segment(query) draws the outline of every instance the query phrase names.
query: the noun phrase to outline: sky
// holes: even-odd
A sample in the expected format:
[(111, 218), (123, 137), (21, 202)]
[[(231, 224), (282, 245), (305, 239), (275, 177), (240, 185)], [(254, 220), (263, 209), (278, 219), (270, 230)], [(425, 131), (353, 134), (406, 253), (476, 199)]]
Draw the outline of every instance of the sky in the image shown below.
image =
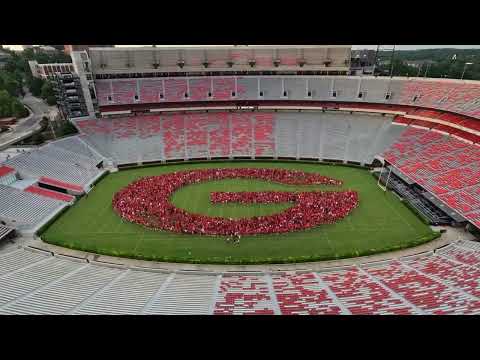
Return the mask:
[[(396, 50), (408, 50), (423, 49), (444, 48), (448, 48), (471, 49), (480, 49), (480, 45), (396, 45)], [(352, 49), (376, 49), (377, 45), (352, 45)], [(22, 50), (22, 45), (4, 45), (5, 47), (10, 48), (14, 50)], [(151, 46), (149, 45), (116, 45), (117, 47), (134, 46)], [(203, 45), (188, 45), (191, 46), (205, 46)], [(156, 45), (160, 47), (163, 45)]]

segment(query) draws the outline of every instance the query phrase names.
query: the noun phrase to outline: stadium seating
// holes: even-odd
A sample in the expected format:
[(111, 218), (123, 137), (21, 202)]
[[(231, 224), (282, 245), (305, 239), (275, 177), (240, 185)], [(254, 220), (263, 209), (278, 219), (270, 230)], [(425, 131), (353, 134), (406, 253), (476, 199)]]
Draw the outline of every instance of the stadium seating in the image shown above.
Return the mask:
[(368, 164), (372, 162), (376, 155), (382, 155), (385, 150), (389, 148), (391, 144), (395, 143), (395, 140), (399, 138), (401, 134), (405, 131), (405, 128), (389, 121), (390, 120), (385, 120), (383, 124), (379, 129), (376, 138), (372, 144), (364, 162)]
[(480, 147), (431, 131), (409, 127), (383, 155), (385, 159), (418, 184), (436, 196), (450, 207), (464, 216), (475, 224), (480, 224), (479, 220), (470, 213), (480, 209)]
[(322, 156), (324, 159), (341, 160), (345, 160), (345, 153), (351, 128), (350, 122), (348, 118), (335, 118), (330, 116), (330, 117), (326, 119), (324, 126), (324, 135), (323, 140)]
[(100, 106), (105, 105), (111, 105), (113, 102), (113, 97), (111, 84), (111, 80), (97, 80), (95, 84), (96, 90), (96, 95), (98, 102)]
[(298, 136), (297, 134), (300, 121), (296, 121), (296, 114), (285, 114), (285, 115), (277, 119), (275, 129), (277, 156), (282, 157), (292, 157), (296, 158), (298, 154), (297, 146), (298, 142)]
[(165, 87), (165, 97), (166, 101), (176, 102), (177, 101), (184, 101), (190, 99), (184, 95), (188, 95), (187, 80), (183, 79), (169, 78), (164, 81)]
[[(304, 100), (307, 99), (308, 93), (307, 88), (307, 84), (305, 79), (293, 77), (285, 77), (284, 80), (284, 89), (288, 95), (288, 99)], [(262, 89), (262, 82), (260, 78), (259, 84)], [(312, 90), (312, 95), (313, 97), (314, 90)], [(258, 99), (258, 97), (253, 97)]]
[(139, 89), (139, 102), (144, 103), (157, 103), (163, 99), (159, 96), (163, 93), (163, 84), (161, 79), (138, 79)]
[[(235, 91), (234, 99), (245, 100), (293, 100), (302, 101), (306, 100), (327, 101), (354, 102), (358, 108), (367, 102), (376, 104), (378, 109), (384, 104), (408, 105), (414, 107), (424, 107), (429, 109), (416, 110), (416, 115), (430, 117), (440, 110), (450, 111), (459, 114), (480, 118), (480, 83), (411, 78), (336, 77), (322, 76), (295, 77), (291, 76), (245, 76), (213, 77), (203, 76), (187, 78), (151, 78), (96, 80), (96, 91), (100, 106), (127, 105), (138, 103), (150, 104), (161, 102), (202, 101), (231, 100)], [(417, 125), (429, 125), (429, 123), (416, 120)], [(384, 107), (390, 110), (402, 110), (401, 107), (394, 108)]]
[(362, 98), (356, 101), (373, 102), (378, 102), (379, 100), (383, 102), (385, 98), (385, 94), (389, 91), (389, 87), (390, 83), (389, 82), (377, 79), (364, 79), (362, 78), (360, 83), (359, 92), (362, 92)]
[(18, 171), (23, 178), (38, 178), (44, 176), (59, 180), (65, 182), (83, 186), (87, 184), (101, 174), (101, 171), (91, 164), (86, 166), (85, 163), (75, 162), (80, 159), (80, 155), (75, 156), (71, 156), (64, 151), (59, 151), (53, 150), (48, 144), (38, 150), (27, 153), (23, 153), (9, 160), (4, 163), (14, 168)]
[(258, 99), (259, 95), (258, 82), (257, 78), (251, 77), (237, 77), (237, 89), (238, 93), (236, 98), (240, 100)]
[[(316, 159), (321, 158), (322, 143), (321, 140), (323, 130), (324, 122), (309, 116), (302, 115), (303, 118), (298, 120), (302, 123), (300, 127), (297, 136), (303, 140), (298, 143), (298, 156), (301, 158), (311, 158)], [(276, 125), (280, 128), (276, 131), (278, 144), (277, 148), (283, 148), (282, 142), (287, 134), (281, 134), (280, 124), (284, 126), (289, 124), (282, 124), (277, 121)]]
[[(89, 169), (94, 169), (98, 163), (99, 159), (92, 156), (85, 155), (79, 152), (73, 151), (74, 149), (72, 145), (72, 150), (68, 150), (61, 146), (57, 146), (56, 143), (50, 143), (36, 150), (37, 153), (49, 158), (56, 159), (65, 163), (71, 163), (76, 164), (84, 168)], [(71, 141), (66, 145), (71, 145), (72, 141)]]
[(127, 271), (121, 271), (121, 275), (119, 276), (99, 293), (97, 295), (90, 298), (79, 308), (71, 312), (76, 315), (87, 315), (116, 314), (127, 315), (140, 313), (147, 305), (151, 305), (150, 299), (157, 293), (159, 289), (169, 276), (168, 274), (151, 272), (125, 270)]
[(92, 147), (87, 145), (79, 136), (70, 136), (62, 139), (51, 142), (50, 145), (52, 147), (59, 148), (63, 150), (67, 151), (69, 157), (74, 156), (71, 154), (82, 156), (83, 161), (94, 166), (96, 166), (103, 158)]
[(234, 273), (170, 272), (110, 265), (61, 256), (53, 256), (49, 253), (23, 248), (11, 250), (0, 250), (0, 314), (236, 314), (280, 314), (289, 315), (352, 314), (356, 315), (373, 314), (480, 314), (480, 243), (466, 240), (461, 240), (437, 251), (398, 259), (334, 269), (326, 269), (318, 273), (306, 270), (299, 272), (274, 272), (270, 274)]
[(424, 256), (405, 262), (410, 266), (416, 270), (428, 275), (434, 276), (448, 285), (453, 286), (478, 298), (480, 298), (480, 269), (469, 266), (453, 261), (446, 257), (438, 256)]
[(16, 234), (14, 228), (7, 226), (2, 224), (1, 226), (0, 224), (0, 242), (1, 242), (5, 240), (13, 238)]
[(270, 157), (274, 156), (275, 152), (274, 125), (275, 127), (274, 117), (272, 113), (258, 113), (254, 115), (254, 136), (255, 156), (259, 157), (266, 156)]
[(410, 125), (411, 124), (413, 120), (411, 118), (407, 118), (403, 116), (396, 116), (394, 122), (398, 124)]
[(185, 128), (184, 117), (181, 115), (174, 115), (163, 118), (162, 124), (162, 128), (164, 148), (164, 153), (165, 159), (180, 159), (187, 158), (186, 153), (185, 143), (186, 139), (185, 134)]
[(142, 144), (142, 149), (145, 149), (142, 153), (142, 161), (158, 161), (164, 159), (163, 149), (164, 149), (162, 133), (162, 124), (160, 116), (152, 115), (147, 115), (138, 119), (138, 124), (137, 124), (139, 143)]
[(439, 250), (438, 253), (451, 259), (461, 263), (479, 268), (480, 266), (480, 253), (477, 251), (480, 249), (469, 246), (470, 242), (461, 242), (449, 246)]
[(205, 113), (149, 115), (125, 117), (101, 120), (87, 120), (77, 121), (77, 125), (83, 134), (79, 138), (85, 143), (94, 144), (103, 157), (112, 158), (119, 164), (136, 162), (232, 156), (247, 157), (285, 157), (322, 159), (322, 158), (363, 163), (371, 163), (376, 154), (383, 152), (405, 128), (392, 125), (391, 118), (374, 115), (363, 115), (328, 113), (216, 112)]
[(192, 79), (189, 81), (190, 93), (190, 97), (192, 101), (199, 101), (212, 100), (213, 98), (212, 79), (204, 77), (205, 78)]
[(315, 273), (305, 273), (303, 274), (294, 274), (272, 275), (272, 281), (273, 287), (280, 311), (285, 315), (334, 315), (342, 313), (342, 308), (319, 281)]
[(136, 80), (121, 80), (119, 81), (112, 81), (112, 85), (113, 99), (114, 103), (119, 104), (131, 104), (135, 103), (135, 96), (138, 95), (137, 90), (137, 84)]
[(252, 119), (251, 114), (247, 113), (231, 113), (231, 154), (234, 156), (253, 156), (253, 137), (252, 139), (253, 132)]
[(221, 78), (223, 77), (213, 77), (213, 98), (216, 100), (230, 100), (235, 92), (235, 78), (231, 77)]
[(15, 274), (15, 282), (9, 281), (9, 276), (1, 277), (2, 288), (9, 291), (9, 296), (0, 300), (3, 314), (66, 314), (119, 275), (119, 270), (106, 267), (99, 267), (61, 259), (51, 258)]
[[(97, 98), (100, 106), (139, 104), (152, 104), (162, 102), (230, 100), (233, 98), (240, 98), (245, 96), (246, 88), (244, 85), (236, 83), (236, 77), (205, 77), (195, 78), (188, 79), (182, 78), (142, 78), (129, 80), (123, 79), (101, 80), (96, 80), (96, 88)], [(277, 93), (282, 90), (275, 89)], [(188, 97), (184, 96), (188, 93)], [(271, 99), (275, 99), (274, 95)]]
[(139, 155), (137, 149), (138, 138), (137, 133), (137, 119), (133, 117), (129, 118), (118, 118), (112, 119), (112, 131), (111, 154), (114, 159), (118, 162), (122, 161), (128, 163), (136, 163), (139, 159)]
[[(383, 136), (383, 134), (379, 134), (385, 125), (383, 117), (376, 116), (378, 117), (363, 115), (358, 115), (356, 119), (352, 119), (349, 124), (350, 125), (348, 142), (346, 146), (344, 160), (353, 161), (360, 163), (372, 163), (374, 155), (378, 154), (377, 149), (373, 150), (371, 148), (377, 145), (374, 141), (378, 139), (378, 136)], [(384, 148), (380, 148), (381, 152)]]
[(171, 276), (164, 282), (166, 283), (161, 292), (155, 296), (149, 304), (144, 308), (142, 313), (146, 314), (167, 315), (206, 315), (211, 313), (212, 301), (216, 288), (218, 276), (209, 275), (202, 276), (186, 274), (176, 274), (175, 276)]
[(17, 249), (12, 251), (0, 251), (0, 259), (1, 263), (0, 270), (0, 277), (2, 277), (6, 274), (17, 271), (20, 269), (30, 266), (33, 264), (43, 260), (43, 261), (48, 260), (45, 256), (35, 252), (27, 251), (21, 249)]
[(460, 246), (466, 249), (475, 250), (473, 251), (478, 251), (480, 250), (480, 246), (479, 242), (464, 240), (460, 240), (456, 242), (455, 245)]
[(369, 274), (357, 267), (352, 267), (347, 269), (321, 274), (321, 278), (324, 283), (328, 285), (337, 298), (341, 300), (352, 314), (356, 315), (373, 314), (386, 314), (405, 315), (418, 314), (419, 312), (411, 305), (404, 301), (393, 292), (372, 278)]
[(230, 154), (230, 122), (229, 124), (230, 116), (226, 113), (212, 113), (209, 120), (208, 139), (208, 153), (209, 157), (228, 157)]
[[(0, 306), (4, 306), (18, 299), (23, 297), (36, 289), (49, 283), (75, 269), (78, 264), (70, 261), (54, 261), (58, 260), (52, 257), (48, 257), (40, 260), (36, 259), (29, 259), (28, 264), (22, 267), (19, 263), (16, 271), (6, 272), (0, 279), (0, 284), (2, 291), (0, 298)], [(7, 258), (11, 257), (8, 254), (0, 259)], [(34, 312), (35, 308), (30, 310)]]
[(72, 196), (67, 194), (66, 194), (50, 190), (42, 188), (38, 186), (33, 185), (28, 187), (23, 191), (25, 191), (43, 196), (49, 198), (66, 202), (71, 202), (76, 198)]
[(282, 91), (282, 78), (273, 78), (265, 77), (261, 79), (260, 87), (261, 85), (260, 91), (264, 92), (263, 93), (263, 98), (267, 100), (277, 100), (281, 98), (288, 98), (288, 90), (285, 97)]
[[(448, 94), (452, 87), (451, 83), (417, 80), (410, 81), (407, 81), (404, 86), (400, 95), (401, 96), (400, 101), (403, 104), (414, 104), (419, 106), (434, 107)], [(416, 100), (413, 99), (417, 96)]]
[(429, 275), (427, 275), (405, 264), (398, 261), (392, 261), (385, 264), (374, 266), (369, 266), (365, 270), (401, 296), (411, 304), (425, 313), (438, 315), (455, 314), (470, 314), (479, 312), (480, 300), (473, 297), (454, 287), (449, 285), (444, 282)]
[(65, 206), (65, 202), (63, 201), (39, 195), (35, 193), (24, 191), (8, 186), (0, 185), (0, 218), (14, 226), (20, 229), (28, 230), (36, 227), (40, 224), (47, 218), (60, 210)]
[(264, 277), (249, 275), (227, 276), (223, 276), (219, 285), (213, 314), (218, 315), (274, 315), (272, 299), (267, 281)]
[(0, 184), (5, 185), (9, 185), (13, 183), (17, 180), (16, 172), (14, 168), (7, 166), (0, 166)]
[(186, 144), (187, 158), (204, 158), (208, 157), (209, 149), (209, 129), (210, 123), (208, 114), (191, 114), (184, 117)]

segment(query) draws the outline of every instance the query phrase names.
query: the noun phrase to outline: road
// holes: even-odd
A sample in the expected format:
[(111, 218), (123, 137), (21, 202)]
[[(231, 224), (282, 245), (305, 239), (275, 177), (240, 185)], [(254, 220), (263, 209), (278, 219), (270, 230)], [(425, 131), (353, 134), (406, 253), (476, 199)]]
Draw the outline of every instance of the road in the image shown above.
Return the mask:
[(26, 118), (19, 120), (16, 125), (12, 127), (12, 131), (0, 135), (0, 150), (5, 148), (29, 136), (40, 128), (39, 123), (43, 116), (54, 116), (58, 111), (56, 107), (47, 105), (42, 99), (34, 97), (27, 90), (25, 97), (20, 101), (31, 109), (31, 114)]

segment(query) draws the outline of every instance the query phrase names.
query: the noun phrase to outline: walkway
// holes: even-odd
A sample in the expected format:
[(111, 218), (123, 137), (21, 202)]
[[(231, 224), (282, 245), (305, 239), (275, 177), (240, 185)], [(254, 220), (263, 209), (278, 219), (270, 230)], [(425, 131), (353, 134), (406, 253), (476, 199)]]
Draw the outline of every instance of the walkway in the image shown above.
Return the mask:
[(14, 127), (13, 126), (11, 131), (0, 135), (0, 151), (30, 136), (41, 128), (40, 127), (39, 123), (44, 116), (53, 116), (57, 111), (57, 107), (48, 105), (41, 99), (33, 96), (29, 93), (26, 93), (25, 97), (20, 101), (26, 105), (30, 112), (29, 116), (23, 119), (20, 119)]
[(150, 269), (159, 269), (167, 271), (195, 271), (221, 273), (224, 272), (249, 272), (253, 271), (258, 272), (293, 271), (319, 271), (334, 268), (367, 263), (389, 260), (431, 251), (462, 239), (469, 240), (473, 240), (474, 236), (469, 233), (465, 233), (462, 228), (440, 227), (432, 227), (436, 230), (445, 229), (446, 231), (440, 238), (419, 246), (401, 250), (373, 255), (354, 258), (315, 262), (309, 262), (289, 264), (238, 265), (195, 264), (179, 263), (172, 263), (148, 261), (123, 258), (101, 255), (82, 251), (69, 249), (62, 247), (45, 243), (38, 238), (34, 239), (22, 238), (17, 239), (18, 245), (29, 246), (51, 252), (60, 255), (71, 256), (92, 261), (114, 264), (121, 266)]

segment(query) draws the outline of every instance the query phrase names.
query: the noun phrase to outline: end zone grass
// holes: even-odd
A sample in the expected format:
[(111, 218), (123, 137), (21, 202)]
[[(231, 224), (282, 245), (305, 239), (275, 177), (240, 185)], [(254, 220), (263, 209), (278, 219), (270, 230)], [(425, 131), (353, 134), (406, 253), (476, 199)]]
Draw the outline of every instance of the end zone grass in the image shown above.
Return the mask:
[[(82, 198), (45, 230), (41, 236), (44, 241), (60, 246), (103, 254), (149, 260), (176, 262), (244, 264), (253, 263), (276, 263), (327, 260), (366, 255), (415, 246), (433, 239), (438, 236), (395, 196), (389, 192), (385, 193), (378, 188), (372, 175), (366, 170), (350, 167), (290, 162), (211, 162), (213, 163), (177, 164), (125, 170), (106, 176), (87, 196)], [(234, 204), (210, 205), (209, 196), (211, 191), (266, 191), (270, 190), (285, 191), (338, 190), (353, 189), (359, 192), (359, 206), (346, 218), (332, 225), (324, 225), (305, 231), (284, 234), (262, 235), (242, 237), (240, 245), (227, 244), (224, 237), (196, 236), (148, 230), (136, 224), (124, 222), (112, 209), (111, 201), (115, 192), (142, 176), (151, 176), (181, 170), (226, 167), (268, 167), (292, 169), (313, 172), (343, 180), (345, 184), (341, 187), (327, 186), (291, 186), (265, 182), (258, 180), (252, 181), (232, 179), (191, 185), (180, 189), (171, 197), (174, 204), (189, 211), (213, 216), (242, 217), (271, 214), (284, 210), (290, 204), (268, 204), (244, 205)]]

